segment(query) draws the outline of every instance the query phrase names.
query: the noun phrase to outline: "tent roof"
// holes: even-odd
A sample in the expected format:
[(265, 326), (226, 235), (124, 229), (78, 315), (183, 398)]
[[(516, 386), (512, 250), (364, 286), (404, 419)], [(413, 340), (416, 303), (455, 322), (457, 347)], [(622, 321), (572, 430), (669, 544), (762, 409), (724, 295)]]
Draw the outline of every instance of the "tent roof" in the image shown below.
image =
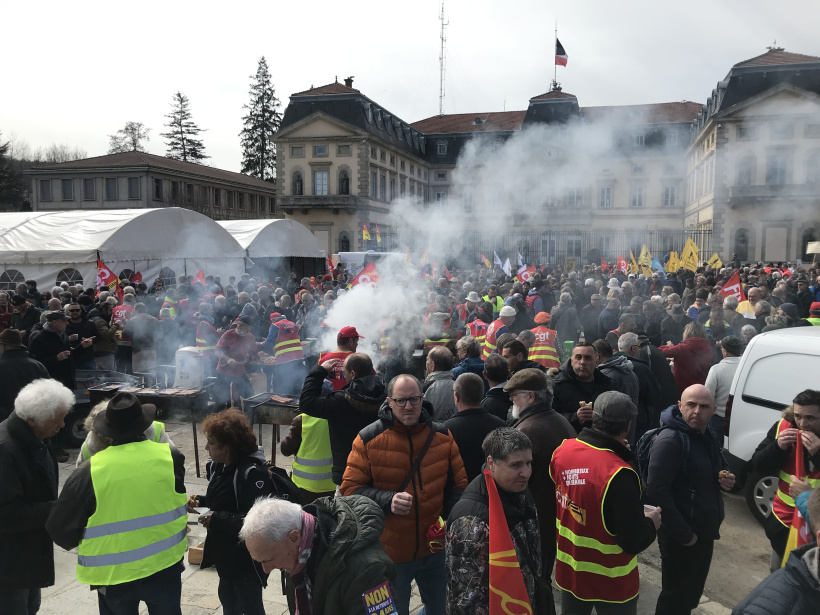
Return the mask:
[(0, 263), (74, 263), (95, 261), (98, 250), (103, 261), (156, 260), (180, 258), (244, 257), (244, 250), (229, 233), (208, 217), (190, 210), (175, 207), (154, 209), (43, 211), (20, 213), (0, 213)]
[(293, 220), (287, 219), (261, 219), (257, 220), (226, 220), (217, 222), (230, 233), (243, 248), (247, 249), (249, 258), (284, 257), (296, 257), (323, 258), (327, 255), (319, 246), (318, 242), (312, 232), (305, 226)]

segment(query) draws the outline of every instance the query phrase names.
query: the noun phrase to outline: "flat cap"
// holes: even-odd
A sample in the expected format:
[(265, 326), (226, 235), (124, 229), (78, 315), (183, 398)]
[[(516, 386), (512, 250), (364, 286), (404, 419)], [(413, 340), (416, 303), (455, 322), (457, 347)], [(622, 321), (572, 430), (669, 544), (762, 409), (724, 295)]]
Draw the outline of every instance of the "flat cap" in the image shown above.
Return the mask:
[(515, 390), (530, 391), (542, 391), (548, 389), (548, 379), (545, 373), (538, 369), (532, 368), (526, 368), (517, 372), (511, 377), (503, 388), (504, 392), (510, 392)]

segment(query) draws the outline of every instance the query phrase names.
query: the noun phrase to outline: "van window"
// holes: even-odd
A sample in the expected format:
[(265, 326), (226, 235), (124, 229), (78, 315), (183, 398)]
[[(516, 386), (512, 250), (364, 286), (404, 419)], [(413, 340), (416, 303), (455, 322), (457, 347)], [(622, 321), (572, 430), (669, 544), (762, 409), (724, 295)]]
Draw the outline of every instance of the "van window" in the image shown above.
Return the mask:
[(787, 406), (799, 392), (809, 387), (810, 383), (816, 382), (817, 375), (820, 371), (820, 356), (794, 352), (769, 355), (756, 360), (749, 370), (745, 383), (738, 383), (742, 388), (741, 394), (745, 397), (749, 396)]

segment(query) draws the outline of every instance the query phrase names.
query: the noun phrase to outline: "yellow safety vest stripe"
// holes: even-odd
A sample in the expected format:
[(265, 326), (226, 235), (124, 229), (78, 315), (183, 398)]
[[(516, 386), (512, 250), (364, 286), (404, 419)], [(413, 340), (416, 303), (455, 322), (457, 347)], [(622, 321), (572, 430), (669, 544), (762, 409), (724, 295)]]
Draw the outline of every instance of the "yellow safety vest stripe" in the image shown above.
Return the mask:
[(586, 572), (596, 574), (610, 578), (619, 578), (627, 575), (637, 567), (637, 558), (633, 556), (629, 563), (623, 566), (611, 567), (607, 567), (591, 562), (580, 562), (576, 560), (570, 555), (558, 549), (556, 559), (566, 564), (572, 568), (577, 572)]
[(560, 519), (556, 519), (556, 525), (559, 535), (564, 537), (577, 546), (596, 550), (604, 554), (619, 554), (623, 553), (622, 548), (617, 545), (607, 545), (593, 538), (580, 536), (576, 534), (569, 528), (560, 523)]

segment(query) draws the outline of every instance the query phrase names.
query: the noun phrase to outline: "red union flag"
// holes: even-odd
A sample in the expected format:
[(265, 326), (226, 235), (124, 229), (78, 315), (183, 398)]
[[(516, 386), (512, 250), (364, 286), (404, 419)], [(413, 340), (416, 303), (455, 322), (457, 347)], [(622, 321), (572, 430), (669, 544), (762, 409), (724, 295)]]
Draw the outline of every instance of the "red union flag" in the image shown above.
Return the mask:
[(489, 615), (532, 615), (532, 609), (518, 560), (513, 540), (495, 482), (489, 471), (485, 469), (484, 473), (488, 494), (489, 522)]
[(601, 267), (602, 271), (605, 271), (611, 273), (610, 267), (609, 265), (603, 257), (601, 257)]
[(739, 273), (737, 271), (726, 283), (721, 289), (720, 292), (723, 297), (733, 296), (737, 298), (739, 302), (745, 301), (746, 297), (740, 282)]
[(119, 282), (118, 278), (99, 258), (98, 260), (97, 284), (96, 285), (98, 290), (104, 287), (111, 291), (115, 290)]
[(348, 285), (348, 289), (352, 288), (355, 285), (359, 285), (368, 286), (372, 288), (378, 284), (379, 280), (379, 276), (373, 263), (371, 262), (366, 265), (351, 281)]
[(617, 258), (616, 269), (620, 271), (625, 275), (628, 273), (629, 265), (627, 261), (623, 257), (619, 255)]
[(535, 273), (536, 269), (535, 264), (525, 268), (521, 268), (517, 273), (516, 280), (520, 282), (525, 282), (530, 280)]
[[(811, 532), (805, 519), (802, 515), (797, 507), (795, 507), (782, 562), (781, 567), (785, 566), (791, 551), (806, 544), (810, 541)], [(807, 473), (805, 469), (802, 438), (798, 435), (797, 439), (792, 448), (792, 453), (794, 456), (795, 477), (800, 480), (805, 481)]]

